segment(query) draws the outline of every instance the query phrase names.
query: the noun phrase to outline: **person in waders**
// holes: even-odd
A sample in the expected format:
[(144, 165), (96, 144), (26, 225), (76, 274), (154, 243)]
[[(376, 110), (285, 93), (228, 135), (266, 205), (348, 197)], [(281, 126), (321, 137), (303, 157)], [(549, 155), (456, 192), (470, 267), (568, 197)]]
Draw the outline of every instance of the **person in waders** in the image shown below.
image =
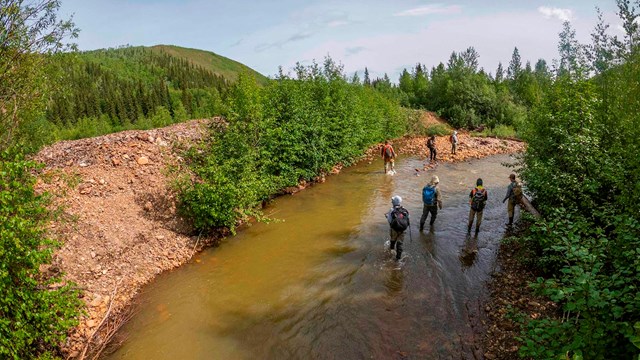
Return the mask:
[(513, 224), (515, 209), (516, 204), (518, 204), (522, 196), (522, 189), (520, 184), (516, 180), (516, 174), (510, 174), (509, 177), (510, 181), (505, 198), (503, 199), (503, 203), (508, 200), (508, 214), (509, 220), (506, 226), (512, 226)]
[(453, 155), (457, 154), (456, 153), (458, 142), (458, 138), (457, 131), (453, 131), (452, 135), (450, 136), (451, 148), (451, 154)]
[(440, 190), (438, 186), (439, 182), (438, 176), (434, 175), (431, 179), (430, 183), (425, 186), (422, 190), (423, 208), (422, 215), (420, 221), (420, 231), (423, 231), (426, 220), (429, 214), (431, 214), (430, 227), (433, 227), (435, 220), (436, 220), (438, 208), (442, 210), (442, 200)]
[(436, 142), (435, 135), (432, 135), (427, 141), (427, 146), (430, 152), (430, 162), (432, 162), (436, 161), (437, 150), (436, 149)]
[(381, 155), (384, 161), (384, 170), (386, 174), (395, 174), (394, 161), (396, 154), (392, 146), (387, 139), (385, 143), (381, 150)]
[(400, 260), (403, 249), (403, 244), (405, 232), (410, 226), (409, 212), (401, 205), (402, 201), (401, 197), (396, 195), (392, 197), (391, 201), (392, 203), (392, 207), (385, 215), (390, 226), (390, 250), (396, 250), (396, 260)]
[(485, 206), (488, 198), (487, 190), (483, 188), (483, 182), (481, 178), (478, 178), (476, 182), (476, 187), (471, 191), (469, 196), (470, 200), (470, 209), (468, 223), (468, 232), (470, 233), (474, 221), (474, 217), (476, 218), (476, 222), (475, 233), (477, 234), (479, 230), (482, 220), (483, 212)]

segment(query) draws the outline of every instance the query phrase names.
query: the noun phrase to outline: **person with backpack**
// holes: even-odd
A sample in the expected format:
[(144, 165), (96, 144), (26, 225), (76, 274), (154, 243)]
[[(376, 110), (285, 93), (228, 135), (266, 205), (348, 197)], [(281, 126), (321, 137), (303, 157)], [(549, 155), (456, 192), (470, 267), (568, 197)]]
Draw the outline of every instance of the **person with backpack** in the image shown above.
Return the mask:
[(392, 197), (392, 208), (385, 215), (390, 226), (390, 250), (396, 249), (396, 259), (400, 260), (403, 249), (404, 231), (410, 227), (410, 223), (409, 212), (401, 205), (402, 201), (401, 197), (396, 195)]
[(385, 173), (395, 174), (394, 161), (396, 154), (392, 146), (387, 139), (385, 143), (381, 150), (381, 155), (384, 161), (384, 169)]
[(430, 225), (432, 228), (436, 219), (438, 208), (442, 209), (442, 203), (440, 190), (438, 186), (439, 182), (438, 176), (434, 175), (431, 179), (430, 183), (423, 187), (422, 191), (423, 209), (422, 215), (420, 221), (420, 231), (423, 231), (426, 220), (429, 214), (431, 214)]
[(514, 217), (515, 209), (516, 204), (520, 202), (522, 195), (522, 189), (520, 184), (516, 180), (516, 175), (512, 173), (509, 176), (510, 181), (505, 198), (503, 199), (503, 203), (508, 199), (508, 212), (509, 222), (505, 225), (512, 226)]
[(436, 149), (436, 142), (435, 135), (432, 135), (427, 141), (427, 146), (430, 152), (430, 161), (436, 161), (437, 150)]
[(451, 148), (451, 153), (455, 155), (456, 153), (456, 152), (458, 141), (457, 131), (453, 131), (452, 135), (450, 136)]
[(487, 190), (483, 188), (483, 180), (479, 177), (476, 182), (476, 187), (471, 191), (469, 196), (470, 200), (470, 208), (468, 224), (468, 232), (470, 233), (474, 221), (474, 217), (476, 218), (476, 222), (475, 233), (477, 234), (479, 230), (482, 220), (483, 212), (485, 206), (488, 198)]

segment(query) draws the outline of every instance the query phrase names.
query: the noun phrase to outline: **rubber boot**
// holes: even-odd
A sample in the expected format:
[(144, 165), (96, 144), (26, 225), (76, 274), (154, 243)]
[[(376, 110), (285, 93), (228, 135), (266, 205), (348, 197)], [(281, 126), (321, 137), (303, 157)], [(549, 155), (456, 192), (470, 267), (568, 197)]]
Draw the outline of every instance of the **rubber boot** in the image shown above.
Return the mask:
[(472, 224), (470, 224), (472, 223), (468, 224), (468, 228), (467, 232), (470, 233), (471, 232)]
[(476, 226), (475, 230), (475, 234), (477, 235), (479, 231), (479, 226)]
[(400, 260), (401, 259), (401, 255), (403, 251), (402, 244), (401, 242), (398, 242), (396, 246), (396, 260)]
[(391, 241), (390, 244), (390, 248), (389, 248), (390, 250), (394, 250), (396, 242), (397, 241)]
[(513, 217), (509, 217), (509, 221), (507, 225), (510, 226), (514, 225), (513, 224), (513, 219), (514, 219)]

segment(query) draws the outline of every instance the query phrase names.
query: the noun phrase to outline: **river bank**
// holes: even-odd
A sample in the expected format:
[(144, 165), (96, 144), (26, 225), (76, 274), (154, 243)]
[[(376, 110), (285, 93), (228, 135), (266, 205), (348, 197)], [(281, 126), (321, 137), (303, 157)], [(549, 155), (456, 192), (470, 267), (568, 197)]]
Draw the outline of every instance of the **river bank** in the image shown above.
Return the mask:
[[(193, 236), (189, 224), (176, 213), (176, 199), (169, 186), (171, 178), (165, 168), (182, 161), (178, 149), (200, 139), (206, 132), (207, 120), (196, 120), (164, 128), (145, 131), (130, 131), (93, 138), (58, 143), (42, 150), (35, 159), (46, 164), (38, 182), (38, 189), (53, 194), (54, 204), (64, 210), (58, 220), (51, 224), (51, 234), (64, 245), (55, 253), (53, 264), (43, 271), (66, 273), (66, 280), (74, 282), (82, 289), (87, 310), (63, 347), (65, 358), (80, 358), (100, 350), (105, 341), (126, 319), (131, 303), (141, 287), (163, 271), (172, 269), (186, 263), (203, 245), (214, 243), (223, 233), (207, 238)], [(448, 154), (448, 138), (443, 136), (436, 139), (441, 161), (462, 161), (500, 153), (519, 152), (525, 147), (522, 143), (506, 140), (473, 138), (461, 133), (459, 151), (454, 157)], [(396, 149), (401, 154), (422, 156), (426, 153), (426, 137), (398, 139)], [(369, 159), (379, 155), (379, 144), (367, 152)], [(425, 162), (424, 169), (415, 169), (418, 173), (435, 165)], [(310, 184), (299, 184), (298, 191)]]

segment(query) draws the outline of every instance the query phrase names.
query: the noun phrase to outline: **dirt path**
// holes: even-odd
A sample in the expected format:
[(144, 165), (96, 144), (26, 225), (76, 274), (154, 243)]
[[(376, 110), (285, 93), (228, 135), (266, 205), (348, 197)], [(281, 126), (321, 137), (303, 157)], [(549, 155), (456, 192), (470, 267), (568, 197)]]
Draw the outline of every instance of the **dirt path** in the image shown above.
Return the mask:
[[(167, 167), (182, 160), (173, 145), (193, 143), (204, 136), (209, 120), (195, 120), (163, 128), (145, 131), (129, 131), (74, 141), (64, 141), (45, 148), (34, 158), (46, 165), (38, 180), (37, 190), (54, 194), (54, 203), (63, 210), (59, 220), (51, 224), (51, 234), (64, 245), (55, 253), (53, 263), (42, 271), (66, 273), (66, 281), (72, 281), (82, 289), (87, 312), (80, 320), (80, 325), (72, 331), (63, 349), (66, 358), (81, 358), (87, 348), (89, 355), (104, 343), (103, 339), (116, 330), (125, 317), (134, 297), (143, 285), (162, 272), (180, 266), (189, 260), (196, 250), (196, 243), (212, 242), (216, 239), (202, 239), (192, 235), (188, 223), (176, 213), (176, 198), (169, 188)], [(522, 151), (525, 144), (514, 141), (471, 137), (461, 133), (458, 154), (450, 155), (448, 137), (438, 137), (437, 144), (439, 161), (461, 161), (495, 154)], [(426, 156), (426, 137), (400, 139), (395, 146), (399, 153)], [(368, 150), (369, 158), (379, 156), (379, 146)], [(425, 169), (433, 165), (426, 164)]]

